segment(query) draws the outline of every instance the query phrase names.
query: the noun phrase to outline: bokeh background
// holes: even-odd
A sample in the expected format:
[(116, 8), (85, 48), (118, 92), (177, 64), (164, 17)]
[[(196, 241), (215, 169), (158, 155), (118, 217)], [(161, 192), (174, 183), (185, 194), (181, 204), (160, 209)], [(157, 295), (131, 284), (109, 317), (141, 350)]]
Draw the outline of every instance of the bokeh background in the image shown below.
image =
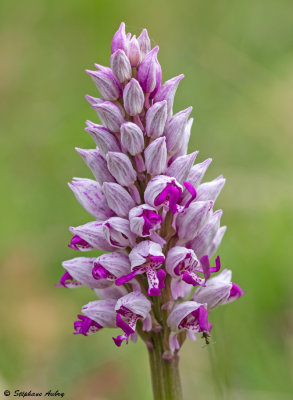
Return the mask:
[(1, 217), (0, 336), (0, 398), (5, 388), (38, 391), (58, 390), (71, 400), (152, 399), (147, 353), (142, 342), (117, 349), (111, 339), (111, 332), (105, 331), (87, 338), (72, 335), (72, 323), (81, 306), (95, 298), (87, 288), (72, 291), (53, 287), (62, 273), (61, 261), (77, 255), (66, 246), (70, 238), (68, 227), (85, 223), (89, 217), (76, 201), (66, 183), (74, 176), (91, 177), (89, 172), (73, 147), (92, 147), (91, 138), (83, 131), (85, 119), (97, 119), (84, 98), (85, 93), (97, 95), (96, 89), (84, 71), (95, 63), (109, 65), (111, 38), (123, 19), (129, 32), (138, 34), (147, 26), (153, 45), (160, 44), (159, 59), (162, 65), (164, 81), (183, 72), (186, 76), (178, 88), (175, 111), (194, 105), (194, 123), (190, 150), (200, 149), (199, 162), (210, 156), (214, 159), (205, 178), (212, 179), (222, 172), (228, 180), (216, 206), (224, 209), (223, 222), (228, 229), (220, 250), (223, 266), (233, 268), (233, 277), (247, 293), (240, 301), (219, 309), (211, 315), (214, 343), (203, 348), (202, 341), (186, 344), (181, 355), (181, 369), (185, 399), (282, 400), (293, 399), (292, 233), (293, 227), (292, 151), (293, 57), (293, 2), (289, 0), (206, 1), (184, 0), (177, 2), (162, 0), (135, 1), (49, 0), (2, 0), (0, 4), (1, 104), (1, 185), (0, 208)]

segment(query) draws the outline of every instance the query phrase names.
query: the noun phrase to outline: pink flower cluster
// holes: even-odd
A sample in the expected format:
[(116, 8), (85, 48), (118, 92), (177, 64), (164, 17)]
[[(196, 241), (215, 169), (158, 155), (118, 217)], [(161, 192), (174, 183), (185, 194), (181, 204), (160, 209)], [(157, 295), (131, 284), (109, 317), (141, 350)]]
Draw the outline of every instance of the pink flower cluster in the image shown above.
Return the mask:
[(200, 183), (212, 159), (193, 165), (198, 153), (186, 154), (193, 120), (189, 118), (192, 108), (188, 108), (173, 115), (173, 104), (175, 93), (183, 74), (162, 83), (162, 70), (157, 58), (158, 46), (152, 48), (146, 29), (137, 37), (125, 32), (125, 24), (122, 23), (112, 39), (111, 47), (110, 68), (95, 64), (96, 70), (86, 70), (103, 98), (97, 98), (87, 95), (86, 98), (98, 115), (102, 125), (87, 120), (85, 130), (92, 136), (96, 146), (92, 149), (76, 149), (91, 170), (95, 179), (75, 178), (69, 186), (80, 203), (94, 219), (84, 225), (69, 228), (73, 235), (69, 247), (79, 251), (101, 250), (106, 253), (97, 257), (77, 257), (62, 263), (66, 271), (60, 281), (60, 286), (67, 288), (89, 286), (99, 298), (82, 307), (82, 311), (74, 325), (75, 333), (87, 336), (104, 328), (121, 328), (122, 334), (112, 338), (117, 346), (130, 338), (135, 342), (138, 332), (146, 343), (151, 332), (165, 331), (166, 340), (164, 357), (170, 357), (179, 350), (184, 334), (195, 340), (195, 333), (201, 333), (205, 339), (209, 336), (212, 326), (208, 320), (208, 313), (220, 305), (228, 303), (240, 297), (244, 292), (231, 281), (231, 271), (225, 269), (214, 277), (210, 277), (221, 269), (220, 258), (216, 257), (214, 266), (210, 266), (210, 260), (218, 249), (226, 229), (220, 226), (221, 210), (214, 211), (214, 204), (225, 182), (222, 175), (210, 182)]

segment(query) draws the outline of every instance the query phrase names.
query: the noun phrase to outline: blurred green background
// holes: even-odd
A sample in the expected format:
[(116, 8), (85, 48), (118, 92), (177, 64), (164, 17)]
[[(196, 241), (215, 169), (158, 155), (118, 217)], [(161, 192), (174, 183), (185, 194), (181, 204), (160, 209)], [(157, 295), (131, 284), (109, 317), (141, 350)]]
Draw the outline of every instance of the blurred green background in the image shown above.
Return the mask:
[(66, 183), (74, 176), (91, 177), (89, 172), (73, 147), (92, 147), (91, 138), (83, 131), (85, 119), (97, 120), (83, 96), (87, 93), (97, 96), (96, 89), (84, 71), (96, 62), (109, 66), (111, 38), (123, 19), (129, 31), (138, 35), (144, 26), (148, 29), (153, 45), (160, 44), (159, 59), (163, 68), (163, 80), (184, 72), (175, 103), (176, 111), (193, 104), (195, 121), (189, 150), (200, 149), (199, 162), (210, 156), (214, 159), (206, 177), (209, 181), (222, 172), (228, 181), (216, 205), (224, 210), (222, 223), (229, 226), (220, 250), (224, 267), (232, 268), (234, 280), (248, 293), (240, 301), (219, 309), (211, 315), (214, 343), (204, 348), (201, 341), (186, 344), (182, 350), (181, 369), (185, 399), (286, 400), (293, 397), (292, 243), (293, 219), (292, 157), (293, 51), (293, 4), (292, 0), (202, 1), (182, 0), (178, 2), (163, 0), (134, 1), (2, 0), (0, 4), (1, 91), (1, 233), (0, 320), (0, 394), (5, 389), (43, 391), (60, 389), (71, 400), (152, 399), (147, 353), (142, 342), (116, 349), (107, 330), (87, 338), (72, 335), (72, 323), (81, 306), (95, 298), (87, 288), (72, 291), (53, 287), (62, 272), (61, 261), (77, 255), (66, 246), (70, 238), (68, 227), (85, 223), (89, 218), (76, 201)]

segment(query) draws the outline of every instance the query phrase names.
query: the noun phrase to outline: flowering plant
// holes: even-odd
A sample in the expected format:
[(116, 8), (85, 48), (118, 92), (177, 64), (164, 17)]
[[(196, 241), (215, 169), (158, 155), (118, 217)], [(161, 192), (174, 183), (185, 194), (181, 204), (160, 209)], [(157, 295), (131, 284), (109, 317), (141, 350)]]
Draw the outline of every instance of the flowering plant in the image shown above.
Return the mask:
[(87, 95), (86, 98), (100, 118), (102, 125), (87, 120), (85, 130), (91, 135), (97, 147), (77, 150), (94, 175), (95, 179), (74, 178), (69, 185), (77, 199), (95, 220), (80, 226), (69, 228), (73, 235), (69, 247), (79, 251), (100, 250), (106, 253), (97, 257), (77, 257), (62, 263), (66, 271), (60, 279), (60, 285), (69, 288), (88, 286), (96, 293), (98, 299), (82, 307), (82, 312), (74, 324), (75, 334), (90, 335), (104, 328), (119, 328), (121, 332), (112, 339), (118, 348), (131, 339), (134, 343), (139, 335), (146, 344), (149, 352), (151, 367), (154, 399), (182, 399), (178, 367), (179, 353), (186, 337), (195, 340), (198, 333), (208, 342), (212, 326), (209, 320), (209, 313), (217, 307), (235, 300), (243, 294), (242, 290), (231, 281), (231, 271), (226, 269), (215, 275), (221, 268), (220, 257), (216, 256), (214, 266), (210, 261), (220, 244), (226, 229), (220, 226), (222, 210), (214, 210), (214, 204), (225, 182), (222, 175), (210, 182), (200, 183), (212, 159), (193, 165), (198, 153), (186, 154), (193, 120), (189, 118), (192, 108), (188, 108), (173, 115), (173, 104), (175, 93), (183, 74), (162, 83), (162, 70), (157, 58), (159, 46), (152, 48), (145, 28), (138, 38), (125, 33), (125, 26), (123, 22), (113, 38), (111, 48), (110, 68), (95, 64), (97, 70), (87, 70), (103, 98), (97, 98)]

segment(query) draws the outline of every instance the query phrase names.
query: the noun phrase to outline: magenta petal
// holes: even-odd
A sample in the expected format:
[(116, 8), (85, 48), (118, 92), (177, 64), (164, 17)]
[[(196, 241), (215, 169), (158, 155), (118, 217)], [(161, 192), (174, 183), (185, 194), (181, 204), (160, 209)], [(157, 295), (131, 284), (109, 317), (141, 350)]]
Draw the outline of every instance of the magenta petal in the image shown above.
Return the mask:
[(195, 287), (195, 286), (199, 285), (199, 283), (195, 281), (191, 275), (187, 273), (184, 273), (182, 277), (182, 280), (187, 283), (190, 284)]
[(184, 207), (184, 208), (188, 208), (191, 202), (196, 198), (197, 194), (196, 190), (195, 189), (192, 184), (188, 182), (184, 182), (183, 184), (187, 190), (188, 190), (191, 195), (191, 197), (188, 201)]
[(121, 317), (119, 313), (117, 313), (116, 318), (116, 326), (120, 328), (124, 331), (124, 333), (128, 335), (128, 336), (134, 333), (135, 332)]
[(117, 347), (120, 347), (124, 339), (128, 345), (128, 337), (125, 335), (121, 335), (119, 336), (115, 337), (117, 338), (113, 337), (112, 338), (114, 342)]
[(107, 270), (102, 266), (98, 264), (95, 264), (92, 270), (92, 272), (93, 278), (98, 280), (101, 279), (106, 279), (107, 277)]
[(161, 293), (160, 288), (149, 288), (148, 291), (148, 295), (152, 297), (153, 296), (157, 296), (157, 295), (161, 296)]
[(244, 294), (245, 294), (239, 286), (234, 283), (232, 283), (232, 287), (230, 291), (229, 298), (230, 302), (232, 300), (234, 300), (238, 298)]
[(209, 333), (212, 327), (208, 320), (208, 311), (202, 306), (195, 311), (196, 313), (197, 311), (197, 315), (199, 327), (201, 332), (205, 331), (208, 333)]
[(138, 268), (137, 270), (130, 273), (119, 278), (115, 281), (115, 285), (119, 286), (124, 284), (128, 282), (138, 275), (144, 272), (142, 270), (141, 272)]
[(210, 266), (209, 257), (206, 255), (204, 255), (200, 260), (202, 268), (202, 271), (204, 275), (206, 281), (210, 276), (211, 269)]
[(221, 267), (220, 257), (218, 256), (217, 256), (215, 261), (216, 265), (215, 267), (211, 267), (210, 270), (211, 273), (214, 273), (219, 271)]
[(161, 269), (157, 271), (157, 275), (159, 282), (159, 289), (163, 289), (165, 287), (165, 283), (166, 273), (163, 269)]

